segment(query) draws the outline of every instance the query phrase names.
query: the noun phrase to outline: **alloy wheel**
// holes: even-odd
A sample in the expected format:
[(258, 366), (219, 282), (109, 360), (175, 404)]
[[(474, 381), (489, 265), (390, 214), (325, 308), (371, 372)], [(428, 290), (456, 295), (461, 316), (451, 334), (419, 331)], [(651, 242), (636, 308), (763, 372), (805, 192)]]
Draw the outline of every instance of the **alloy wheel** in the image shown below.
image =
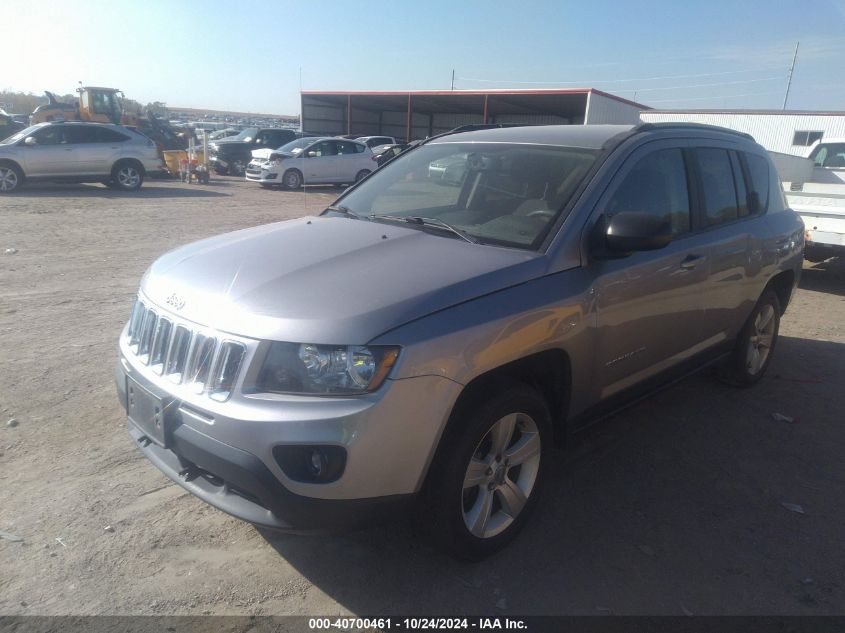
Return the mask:
[(140, 173), (135, 167), (126, 165), (120, 169), (117, 174), (117, 180), (121, 187), (127, 189), (133, 189), (139, 186), (140, 182)]
[(746, 355), (746, 366), (749, 373), (755, 375), (764, 367), (771, 351), (774, 335), (776, 322), (775, 315), (775, 308), (770, 304), (766, 304), (761, 307), (754, 321), (748, 343)]
[(0, 191), (5, 192), (10, 192), (16, 188), (18, 184), (18, 178), (17, 174), (13, 169), (6, 167), (0, 167)]
[(519, 515), (525, 506), (534, 488), (539, 470), (541, 453), (541, 438), (536, 422), (525, 413), (512, 413), (497, 420), (478, 445), (466, 469), (461, 500), (464, 523), (469, 531), (478, 538), (491, 538), (505, 531)]

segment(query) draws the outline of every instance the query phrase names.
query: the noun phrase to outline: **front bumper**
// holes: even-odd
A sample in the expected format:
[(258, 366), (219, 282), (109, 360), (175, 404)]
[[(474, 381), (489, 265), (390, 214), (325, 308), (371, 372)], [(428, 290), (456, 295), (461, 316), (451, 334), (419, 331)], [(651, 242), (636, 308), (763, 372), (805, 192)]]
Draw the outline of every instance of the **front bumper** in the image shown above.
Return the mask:
[[(377, 393), (364, 398), (291, 397), (254, 402), (236, 393), (229, 402), (217, 403), (202, 395), (191, 396), (168, 387), (159, 377), (147, 375), (146, 366), (138, 366), (137, 358), (123, 352), (114, 372), (121, 405), (127, 407), (127, 377), (157, 397), (169, 399), (165, 448), (157, 444), (129, 419), (129, 432), (138, 447), (165, 475), (206, 502), (238, 518), (273, 529), (303, 531), (345, 529), (380, 520), (411, 500), (419, 489), (448, 414), (461, 386), (445, 378), (429, 376), (388, 381)], [(274, 446), (331, 445), (344, 447), (347, 457), (343, 473), (337, 480), (326, 483), (306, 482), (290, 479), (274, 456)]]
[(245, 178), (249, 181), (265, 184), (281, 184), (281, 165), (264, 166), (267, 164), (257, 165), (253, 162), (247, 168), (245, 172)]

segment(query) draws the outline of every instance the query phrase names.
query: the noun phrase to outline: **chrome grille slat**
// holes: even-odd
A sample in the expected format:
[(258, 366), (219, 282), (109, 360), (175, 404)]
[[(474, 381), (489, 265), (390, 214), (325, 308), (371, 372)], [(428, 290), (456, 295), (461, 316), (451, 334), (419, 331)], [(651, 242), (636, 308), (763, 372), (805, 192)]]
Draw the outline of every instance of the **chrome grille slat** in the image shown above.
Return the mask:
[(167, 316), (159, 315), (154, 309), (147, 307), (141, 299), (137, 299), (134, 305), (126, 335), (129, 350), (156, 375), (164, 376), (177, 385), (184, 385), (197, 394), (205, 393), (216, 401), (224, 401), (229, 398), (242, 368), (243, 360), (246, 356), (246, 347), (243, 343), (228, 340), (222, 341), (209, 332), (194, 329)]
[(172, 330), (172, 320), (162, 316), (158, 319), (152, 344), (150, 350), (150, 354), (149, 365), (155, 373), (160, 374), (163, 372), (164, 365), (169, 347)]
[(177, 325), (174, 331), (167, 361), (165, 367), (164, 374), (177, 384), (181, 383), (184, 374), (193, 336), (191, 331), (183, 325)]

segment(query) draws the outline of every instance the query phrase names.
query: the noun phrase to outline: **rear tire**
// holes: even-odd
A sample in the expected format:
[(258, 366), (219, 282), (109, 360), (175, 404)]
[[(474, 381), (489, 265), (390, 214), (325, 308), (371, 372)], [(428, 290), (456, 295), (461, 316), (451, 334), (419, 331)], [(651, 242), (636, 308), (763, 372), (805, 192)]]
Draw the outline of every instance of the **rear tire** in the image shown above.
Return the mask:
[(737, 339), (732, 356), (723, 370), (722, 377), (727, 383), (740, 387), (749, 387), (755, 384), (762, 378), (771, 362), (778, 336), (781, 308), (777, 294), (771, 289), (766, 289), (758, 301), (740, 333)]
[(363, 169), (365, 170), (361, 170), (356, 174), (355, 181), (353, 182), (357, 183), (367, 177), (372, 172), (369, 170)]
[(301, 188), (303, 184), (303, 178), (301, 173), (295, 169), (289, 169), (283, 174), (282, 181), (282, 187), (288, 190), (292, 190)]
[(0, 194), (11, 193), (20, 187), (24, 181), (24, 175), (21, 169), (12, 163), (0, 163)]
[(470, 560), (480, 560), (504, 548), (520, 531), (537, 504), (550, 456), (552, 441), (551, 417), (546, 402), (535, 390), (525, 385), (516, 385), (470, 408), (465, 407), (457, 413), (466, 419), (451, 420), (451, 430), (441, 439), (440, 448), (430, 470), (425, 497), (431, 529), (438, 544), (457, 557)]
[(111, 185), (115, 188), (122, 191), (135, 191), (140, 188), (144, 180), (144, 172), (143, 168), (137, 161), (131, 160), (122, 160), (115, 164), (112, 170), (111, 176)]

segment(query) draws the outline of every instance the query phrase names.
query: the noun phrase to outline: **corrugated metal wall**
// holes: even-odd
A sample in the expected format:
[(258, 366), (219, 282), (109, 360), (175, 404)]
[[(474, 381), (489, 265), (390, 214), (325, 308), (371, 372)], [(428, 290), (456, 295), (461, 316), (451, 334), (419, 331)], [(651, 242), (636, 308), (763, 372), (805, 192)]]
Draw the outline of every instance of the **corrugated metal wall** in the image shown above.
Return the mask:
[(716, 125), (751, 134), (767, 150), (801, 156), (805, 155), (809, 147), (800, 145), (796, 146), (792, 144), (795, 131), (820, 131), (824, 133), (823, 138), (845, 138), (845, 115), (770, 114), (766, 113), (722, 113), (718, 112), (698, 113), (643, 111), (639, 114), (641, 122), (689, 122)]
[(588, 100), (584, 123), (589, 124), (636, 124), (640, 122), (640, 108), (614, 99), (611, 99), (595, 92), (591, 92)]

